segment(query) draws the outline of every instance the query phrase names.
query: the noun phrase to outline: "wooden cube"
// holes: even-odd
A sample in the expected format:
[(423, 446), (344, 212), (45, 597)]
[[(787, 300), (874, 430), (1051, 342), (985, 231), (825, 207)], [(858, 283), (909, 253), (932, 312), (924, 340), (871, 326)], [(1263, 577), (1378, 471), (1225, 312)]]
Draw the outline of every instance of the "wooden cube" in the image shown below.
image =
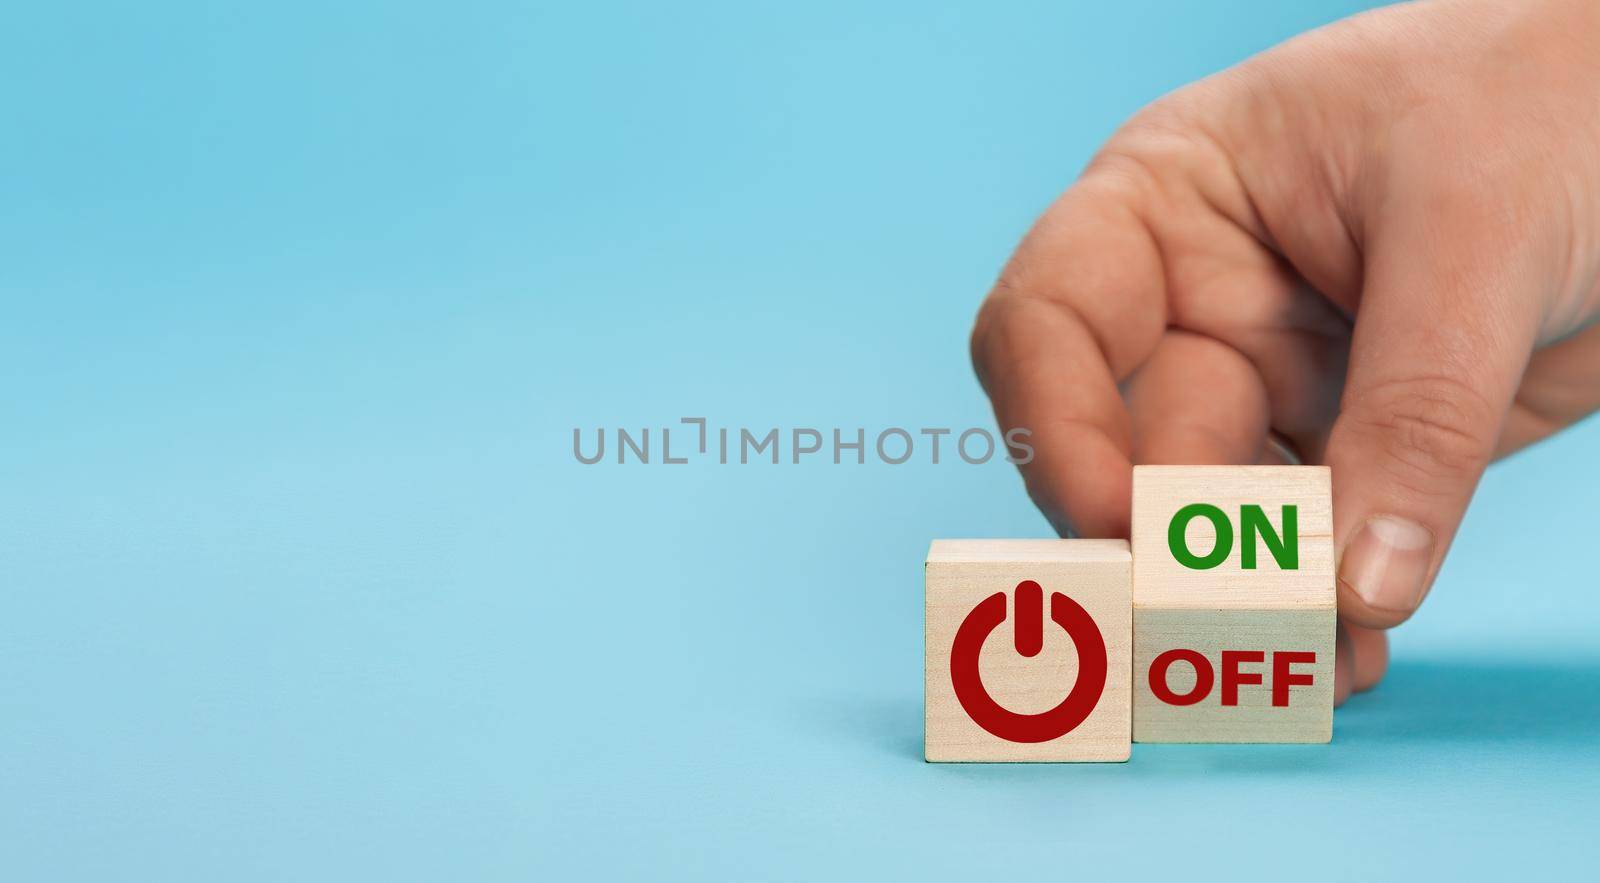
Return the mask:
[(1335, 582), (1330, 471), (1321, 466), (1141, 466), (1134, 469), (1132, 517), (1134, 652), (1134, 740), (1144, 742), (1327, 742), (1331, 740), (1335, 636)]
[(1128, 543), (1121, 540), (935, 540), (930, 548), (925, 569), (925, 758), (930, 761), (1126, 761), (1131, 751), (1131, 563)]

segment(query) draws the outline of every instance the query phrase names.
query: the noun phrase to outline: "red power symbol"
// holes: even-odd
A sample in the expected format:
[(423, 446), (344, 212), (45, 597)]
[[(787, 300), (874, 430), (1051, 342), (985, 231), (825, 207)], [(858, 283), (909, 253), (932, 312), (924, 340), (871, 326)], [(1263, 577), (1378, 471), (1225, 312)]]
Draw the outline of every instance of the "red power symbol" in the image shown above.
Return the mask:
[[(1053, 592), (1050, 598), (1050, 618), (1070, 635), (1077, 651), (1079, 668), (1076, 682), (1062, 703), (1047, 711), (1029, 716), (1012, 712), (995, 702), (983, 685), (979, 669), (980, 650), (989, 634), (1005, 620), (1007, 595), (999, 591), (980, 602), (963, 621), (956, 634), (951, 650), (950, 671), (957, 699), (973, 721), (989, 733), (1007, 741), (1026, 743), (1047, 742), (1069, 733), (1089, 716), (1103, 692), (1108, 670), (1107, 652), (1102, 634), (1086, 610), (1063, 593)], [(1043, 590), (1037, 582), (1029, 580), (1017, 584), (1015, 591), (1014, 643), (1018, 654), (1032, 658), (1042, 649)]]

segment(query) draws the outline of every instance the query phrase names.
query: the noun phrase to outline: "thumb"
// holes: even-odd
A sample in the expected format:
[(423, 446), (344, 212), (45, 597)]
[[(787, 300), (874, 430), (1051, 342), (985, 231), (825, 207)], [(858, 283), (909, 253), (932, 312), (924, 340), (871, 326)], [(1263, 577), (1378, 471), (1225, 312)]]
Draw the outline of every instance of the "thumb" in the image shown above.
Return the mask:
[(1375, 236), (1369, 253), (1340, 414), (1331, 431), (1326, 456), (1334, 482), (1334, 536), (1338, 549), (1338, 604), (1341, 617), (1364, 628), (1389, 628), (1409, 618), (1426, 595), (1493, 451), (1537, 334), (1542, 286), (1536, 262), (1527, 255), (1510, 254), (1499, 223), (1460, 224), (1471, 216), (1459, 213), (1442, 226), (1438, 205), (1432, 218), (1400, 218), (1391, 235)]

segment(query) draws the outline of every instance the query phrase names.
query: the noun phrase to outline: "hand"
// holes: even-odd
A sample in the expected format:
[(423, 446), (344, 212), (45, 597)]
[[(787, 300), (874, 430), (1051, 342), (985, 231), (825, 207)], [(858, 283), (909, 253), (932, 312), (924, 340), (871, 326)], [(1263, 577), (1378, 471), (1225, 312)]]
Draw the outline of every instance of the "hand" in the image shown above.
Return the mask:
[(1029, 493), (1061, 534), (1128, 536), (1132, 463), (1321, 462), (1333, 468), (1340, 622), (1337, 699), (1378, 682), (1388, 662), (1384, 630), (1409, 618), (1428, 591), (1485, 466), (1493, 459), (1549, 436), (1600, 406), (1600, 155), (1600, 4), (1590, 0), (1439, 2), (1379, 10), (1318, 30), (1160, 100), (1126, 123), (1023, 240), (979, 314), (971, 343), (977, 371), (1003, 427), (1029, 427), (1037, 455), (1023, 470)]

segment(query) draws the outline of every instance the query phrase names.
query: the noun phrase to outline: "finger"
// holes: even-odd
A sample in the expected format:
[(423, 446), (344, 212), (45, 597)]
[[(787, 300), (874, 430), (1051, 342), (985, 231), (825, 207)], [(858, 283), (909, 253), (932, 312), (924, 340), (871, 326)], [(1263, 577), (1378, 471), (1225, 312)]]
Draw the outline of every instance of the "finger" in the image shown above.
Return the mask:
[(1349, 636), (1354, 664), (1352, 688), (1356, 692), (1364, 692), (1376, 686), (1386, 673), (1389, 659), (1389, 653), (1387, 631), (1368, 629), (1353, 625), (1346, 625), (1345, 629)]
[(1307, 287), (1282, 259), (1244, 230), (1224, 222), (1201, 224), (1186, 220), (1182, 223), (1170, 222), (1160, 230), (1168, 265), (1170, 325), (1223, 342), (1252, 363), (1271, 407), (1272, 427), (1281, 434), (1320, 452), (1320, 442), (1337, 413), (1339, 396), (1346, 372), (1351, 323), (1328, 299)]
[(1261, 460), (1267, 436), (1269, 412), (1267, 396), (1259, 374), (1246, 358), (1223, 342), (1186, 332), (1169, 329), (1146, 362), (1128, 382), (1126, 398), (1133, 425), (1134, 461), (1143, 464), (1250, 464)]
[(1341, 616), (1366, 628), (1390, 628), (1409, 617), (1423, 599), (1493, 451), (1536, 334), (1541, 283), (1534, 261), (1503, 244), (1501, 213), (1451, 196), (1441, 200), (1414, 193), (1390, 206), (1385, 229), (1375, 233), (1352, 343), (1351, 361), (1340, 413), (1330, 434), (1326, 456), (1334, 481), (1335, 538), (1339, 544), (1338, 603)]
[(1530, 359), (1514, 404), (1509, 413), (1496, 450), (1496, 457), (1502, 457), (1559, 431), (1600, 408), (1600, 325), (1591, 325), (1586, 329), (1537, 350)]
[(1131, 488), (1131, 426), (1116, 385), (1151, 353), (1166, 322), (1161, 257), (1136, 212), (1138, 194), (1114, 179), (1091, 172), (1046, 213), (1013, 257), (979, 315), (972, 338), (973, 361), (1002, 429), (1031, 429), (1034, 459), (1021, 467), (1030, 495), (1059, 532), (1098, 537), (1127, 536)]
[(1337, 625), (1335, 655), (1334, 702), (1335, 706), (1342, 705), (1352, 693), (1355, 676), (1355, 649), (1351, 641), (1348, 626), (1341, 620)]

